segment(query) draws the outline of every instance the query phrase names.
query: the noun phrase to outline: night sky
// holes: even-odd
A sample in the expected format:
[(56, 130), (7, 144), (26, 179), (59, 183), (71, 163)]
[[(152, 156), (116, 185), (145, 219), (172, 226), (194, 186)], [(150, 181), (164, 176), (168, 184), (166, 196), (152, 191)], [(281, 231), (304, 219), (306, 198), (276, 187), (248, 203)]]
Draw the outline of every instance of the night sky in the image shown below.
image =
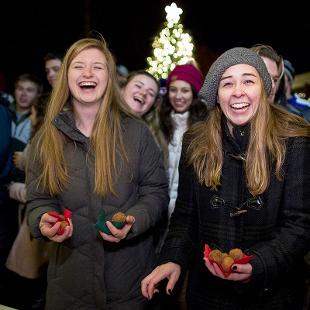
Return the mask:
[[(92, 29), (100, 32), (105, 38), (118, 63), (123, 64), (130, 70), (146, 68), (146, 57), (151, 55), (153, 38), (161, 29), (166, 16), (164, 9), (165, 5), (170, 5), (172, 1), (148, 0), (140, 1), (128, 0), (124, 1), (112, 0), (61, 0), (19, 1), (13, 0), (2, 2), (1, 6), (0, 31), (1, 44), (0, 53), (0, 70), (7, 80), (7, 90), (12, 91), (14, 79), (21, 73), (30, 72), (36, 74), (45, 81), (43, 62), (44, 55), (49, 51), (64, 52), (74, 41), (83, 37)], [(192, 34), (196, 49), (196, 56), (203, 72), (206, 73), (211, 62), (222, 52), (229, 48), (237, 46), (250, 46), (257, 43), (270, 44), (281, 54), (295, 65), (296, 73), (302, 73), (310, 70), (310, 53), (309, 49), (310, 31), (310, 18), (307, 10), (302, 5), (303, 1), (294, 1), (289, 5), (284, 6), (283, 1), (228, 1), (229, 5), (224, 1), (215, 0), (185, 1), (174, 1), (183, 11), (181, 21), (186, 31)]]

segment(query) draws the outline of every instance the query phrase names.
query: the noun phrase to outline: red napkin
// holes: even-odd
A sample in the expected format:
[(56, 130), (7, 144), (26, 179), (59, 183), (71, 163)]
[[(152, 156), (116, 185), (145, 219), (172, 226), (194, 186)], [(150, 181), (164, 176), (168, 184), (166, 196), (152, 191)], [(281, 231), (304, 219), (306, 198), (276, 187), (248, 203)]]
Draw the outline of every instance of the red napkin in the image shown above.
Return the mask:
[(58, 219), (57, 220), (56, 222), (61, 222), (61, 224), (57, 232), (58, 235), (62, 235), (64, 232), (65, 227), (68, 225), (70, 225), (69, 220), (70, 219), (72, 218), (72, 212), (68, 209), (64, 208), (64, 214), (61, 214), (57, 212), (53, 211), (48, 212), (49, 215), (54, 217)]
[[(225, 277), (227, 277), (231, 274), (232, 270), (228, 271), (224, 271), (221, 265), (218, 264), (213, 260), (209, 258), (209, 255), (212, 250), (208, 245), (209, 244), (205, 244), (204, 255), (204, 257), (209, 259), (209, 260), (212, 264), (215, 263), (217, 264), (223, 273)], [(245, 264), (249, 262), (253, 257), (254, 256), (249, 256), (244, 254), (244, 256), (240, 259), (235, 260), (234, 263), (235, 264)]]

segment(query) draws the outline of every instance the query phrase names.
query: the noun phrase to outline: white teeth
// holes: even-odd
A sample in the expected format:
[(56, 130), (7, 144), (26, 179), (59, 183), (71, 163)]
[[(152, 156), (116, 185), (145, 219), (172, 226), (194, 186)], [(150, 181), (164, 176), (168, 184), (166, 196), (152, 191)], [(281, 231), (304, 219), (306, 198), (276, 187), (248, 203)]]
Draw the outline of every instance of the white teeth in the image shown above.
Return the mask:
[(237, 109), (241, 109), (249, 106), (249, 103), (239, 102), (241, 103), (233, 103), (231, 106), (232, 108)]
[(142, 98), (135, 96), (134, 95), (134, 100), (137, 101), (142, 105), (144, 102)]
[(96, 84), (97, 83), (88, 81), (86, 82), (82, 82), (78, 85), (83, 86), (96, 86)]

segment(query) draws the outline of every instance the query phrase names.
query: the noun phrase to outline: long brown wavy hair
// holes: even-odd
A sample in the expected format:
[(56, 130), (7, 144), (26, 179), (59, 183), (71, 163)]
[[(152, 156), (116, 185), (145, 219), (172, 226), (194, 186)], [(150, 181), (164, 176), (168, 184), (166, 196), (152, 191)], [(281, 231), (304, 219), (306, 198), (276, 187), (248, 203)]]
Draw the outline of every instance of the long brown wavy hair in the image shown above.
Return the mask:
[[(245, 160), (245, 171), (247, 186), (251, 194), (255, 196), (262, 193), (267, 189), (270, 179), (271, 167), (271, 163), (275, 165), (275, 171), (276, 177), (280, 180), (282, 179), (281, 168), (284, 161), (286, 151), (285, 140), (290, 137), (297, 137), (299, 136), (310, 137), (310, 125), (302, 118), (284, 110), (283, 108), (269, 103), (265, 92), (264, 91), (256, 114), (251, 121), (249, 143)], [(223, 113), (218, 104), (214, 109), (209, 112), (207, 121), (198, 123), (192, 126), (185, 137), (184, 144), (188, 146), (186, 153), (187, 163), (193, 167), (200, 183), (215, 190), (220, 186), (220, 181), (223, 163), (222, 131), (221, 124), (221, 120)]]
[(69, 66), (75, 57), (81, 52), (87, 49), (95, 48), (101, 51), (106, 58), (109, 78), (103, 99), (97, 114), (93, 130), (90, 139), (90, 151), (93, 152), (95, 159), (95, 182), (94, 191), (99, 194), (104, 196), (110, 193), (115, 194), (114, 187), (115, 178), (118, 171), (116, 161), (116, 156), (121, 156), (124, 160), (128, 161), (123, 141), (122, 135), (121, 120), (122, 114), (131, 115), (128, 109), (121, 99), (116, 77), (116, 68), (114, 59), (103, 38), (86, 38), (77, 41), (68, 49), (59, 72), (57, 81), (52, 93), (48, 106), (44, 122), (38, 134), (37, 145), (38, 155), (43, 167), (42, 172), (39, 178), (39, 184), (52, 195), (58, 194), (63, 190), (65, 185), (70, 181), (64, 155), (64, 137), (60, 131), (53, 125), (53, 121), (58, 114), (68, 106), (72, 108), (70, 101), (70, 91), (67, 78)]

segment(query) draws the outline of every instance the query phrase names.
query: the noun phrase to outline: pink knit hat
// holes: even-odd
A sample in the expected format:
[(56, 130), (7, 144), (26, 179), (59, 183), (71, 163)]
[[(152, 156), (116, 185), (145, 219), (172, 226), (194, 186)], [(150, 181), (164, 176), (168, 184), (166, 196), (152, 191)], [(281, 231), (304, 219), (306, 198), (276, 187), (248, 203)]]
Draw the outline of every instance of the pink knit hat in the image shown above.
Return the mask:
[(177, 80), (182, 80), (190, 84), (195, 90), (198, 93), (203, 83), (203, 76), (200, 70), (195, 67), (194, 65), (190, 64), (186, 64), (182, 65), (178, 65), (172, 70), (168, 76), (166, 86), (167, 84), (167, 89), (168, 88), (171, 82)]

